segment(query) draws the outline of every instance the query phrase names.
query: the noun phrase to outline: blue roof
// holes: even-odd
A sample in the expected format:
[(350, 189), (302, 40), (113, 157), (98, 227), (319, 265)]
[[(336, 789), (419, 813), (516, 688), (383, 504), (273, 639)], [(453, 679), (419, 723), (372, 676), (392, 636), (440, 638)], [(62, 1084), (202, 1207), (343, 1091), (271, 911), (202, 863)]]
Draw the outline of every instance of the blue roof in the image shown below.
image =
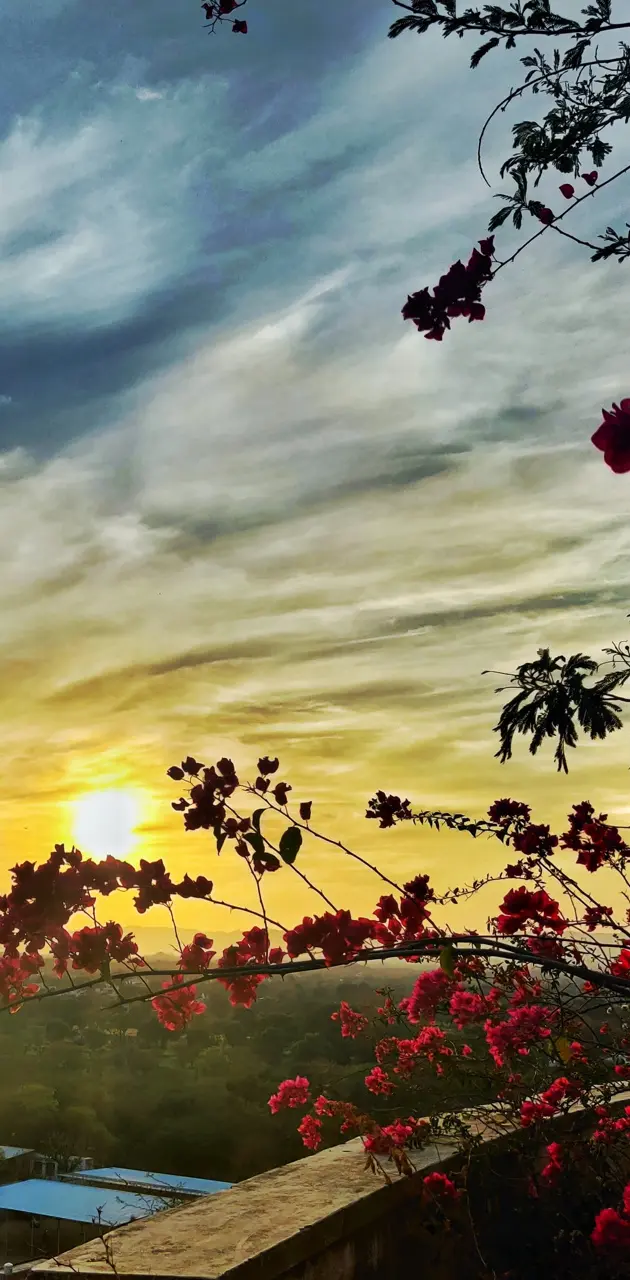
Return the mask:
[(160, 1187), (173, 1191), (179, 1190), (193, 1194), (208, 1195), (231, 1188), (231, 1183), (172, 1174), (156, 1173), (118, 1167), (108, 1167), (75, 1172), (72, 1176), (89, 1182), (95, 1179), (106, 1181), (123, 1186), (130, 1183), (145, 1186), (149, 1189), (159, 1191)]
[(21, 1155), (31, 1154), (33, 1149), (28, 1149), (15, 1146), (8, 1146), (0, 1146), (0, 1157), (7, 1159), (14, 1158)]
[(146, 1217), (166, 1207), (166, 1200), (121, 1191), (59, 1182), (52, 1180), (29, 1179), (21, 1182), (0, 1186), (0, 1209), (24, 1213), (37, 1217), (47, 1217), (85, 1223), (101, 1223), (107, 1226), (118, 1226), (136, 1219)]

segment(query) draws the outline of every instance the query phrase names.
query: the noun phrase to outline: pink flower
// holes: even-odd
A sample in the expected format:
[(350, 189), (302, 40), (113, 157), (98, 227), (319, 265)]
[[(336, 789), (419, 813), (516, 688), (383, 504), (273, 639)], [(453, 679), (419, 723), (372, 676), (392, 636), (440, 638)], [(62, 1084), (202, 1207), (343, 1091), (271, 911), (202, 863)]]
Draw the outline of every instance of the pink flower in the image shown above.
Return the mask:
[(604, 453), (604, 461), (615, 474), (622, 474), (630, 471), (630, 398), (622, 399), (619, 405), (613, 404), (611, 411), (602, 410), (604, 420), (591, 438), (595, 447)]
[(276, 1094), (269, 1097), (268, 1104), (273, 1115), (285, 1108), (294, 1109), (302, 1105), (308, 1104), (310, 1096), (310, 1083), (306, 1077), (298, 1076), (294, 1079), (287, 1079), (281, 1083)]

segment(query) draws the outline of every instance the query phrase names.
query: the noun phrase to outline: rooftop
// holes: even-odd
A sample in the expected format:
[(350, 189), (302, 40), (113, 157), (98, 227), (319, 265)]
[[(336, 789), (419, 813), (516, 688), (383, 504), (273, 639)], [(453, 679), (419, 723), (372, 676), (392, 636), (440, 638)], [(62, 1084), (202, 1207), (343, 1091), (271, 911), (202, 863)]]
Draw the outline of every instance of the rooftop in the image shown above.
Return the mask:
[(120, 1226), (156, 1213), (165, 1207), (165, 1201), (154, 1196), (144, 1195), (121, 1190), (106, 1189), (49, 1180), (29, 1179), (21, 1182), (0, 1186), (0, 1209), (23, 1213), (36, 1217), (43, 1217), (83, 1223), (102, 1223), (107, 1226)]
[(115, 1186), (125, 1187), (129, 1185), (145, 1187), (149, 1190), (159, 1190), (163, 1188), (171, 1193), (180, 1190), (184, 1193), (201, 1195), (210, 1195), (230, 1188), (232, 1184), (225, 1182), (182, 1175), (153, 1172), (144, 1172), (140, 1170), (117, 1167), (100, 1168), (76, 1171), (70, 1177), (74, 1181), (79, 1179), (88, 1183), (96, 1181), (100, 1183), (108, 1182)]

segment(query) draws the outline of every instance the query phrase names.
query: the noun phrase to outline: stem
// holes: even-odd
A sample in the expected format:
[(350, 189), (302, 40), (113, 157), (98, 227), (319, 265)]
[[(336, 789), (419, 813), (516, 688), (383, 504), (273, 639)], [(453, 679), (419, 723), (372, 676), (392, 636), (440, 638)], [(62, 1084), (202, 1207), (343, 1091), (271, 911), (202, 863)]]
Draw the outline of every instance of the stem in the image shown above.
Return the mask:
[(377, 867), (342, 843), (327, 836), (312, 827), (291, 816), (288, 811), (276, 805), (253, 787), (249, 785), (245, 788), (260, 800), (270, 809), (289, 819), (292, 824), (312, 835), (317, 839), (339, 849), (347, 855), (360, 863), (375, 874), (383, 881), (402, 895), (404, 894), (403, 888), (380, 871)]

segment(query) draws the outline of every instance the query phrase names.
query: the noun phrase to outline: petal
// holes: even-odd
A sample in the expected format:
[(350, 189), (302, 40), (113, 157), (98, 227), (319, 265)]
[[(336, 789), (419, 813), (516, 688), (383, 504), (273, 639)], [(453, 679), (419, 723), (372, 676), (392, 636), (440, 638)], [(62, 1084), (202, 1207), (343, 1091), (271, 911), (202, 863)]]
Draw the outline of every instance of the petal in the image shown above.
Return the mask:
[(609, 422), (603, 422), (592, 436), (591, 441), (597, 449), (604, 451), (611, 446), (613, 439), (613, 424)]
[(604, 459), (609, 468), (616, 474), (622, 474), (630, 472), (630, 450), (622, 452), (604, 452)]
[(625, 413), (630, 414), (630, 398), (627, 398), (620, 401), (620, 409)]

